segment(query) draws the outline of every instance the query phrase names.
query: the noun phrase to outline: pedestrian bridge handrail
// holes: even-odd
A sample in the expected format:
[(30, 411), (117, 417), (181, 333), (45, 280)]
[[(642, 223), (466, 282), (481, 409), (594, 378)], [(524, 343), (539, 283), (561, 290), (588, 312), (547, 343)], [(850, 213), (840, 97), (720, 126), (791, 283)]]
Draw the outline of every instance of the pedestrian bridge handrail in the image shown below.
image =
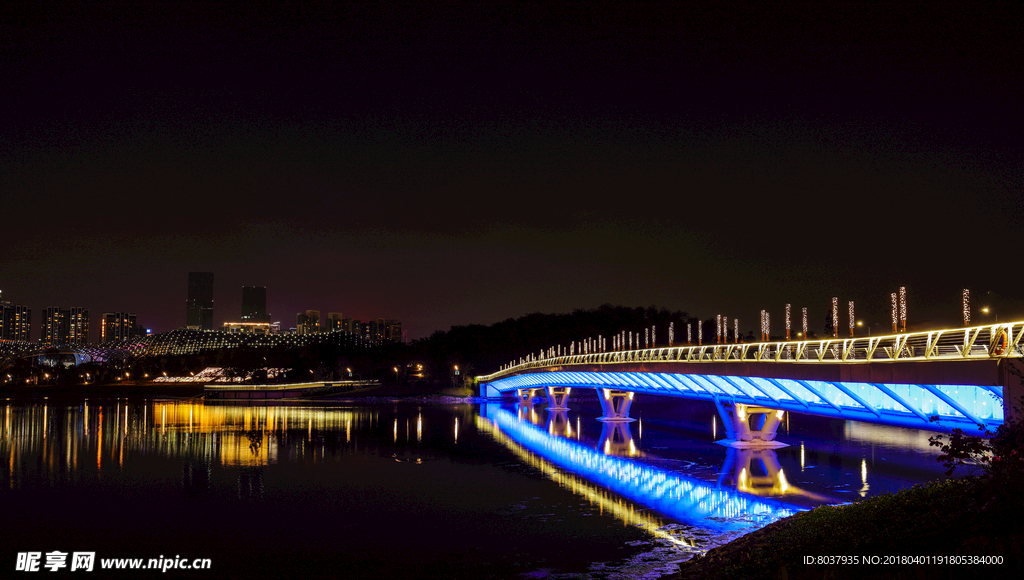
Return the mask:
[(477, 377), (482, 384), (525, 371), (555, 366), (658, 362), (751, 362), (851, 364), (908, 361), (990, 359), (1024, 356), (1024, 321), (1009, 323), (878, 336), (732, 344), (712, 344), (697, 346), (678, 346), (567, 355), (532, 359), (519, 364), (509, 364), (493, 374)]

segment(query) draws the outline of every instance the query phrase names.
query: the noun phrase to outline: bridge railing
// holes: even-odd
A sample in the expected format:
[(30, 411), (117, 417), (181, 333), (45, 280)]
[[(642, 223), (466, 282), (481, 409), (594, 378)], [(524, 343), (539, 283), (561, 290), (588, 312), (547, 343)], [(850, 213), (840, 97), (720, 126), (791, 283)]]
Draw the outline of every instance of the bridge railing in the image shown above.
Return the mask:
[(1009, 323), (877, 336), (791, 341), (679, 346), (556, 356), (536, 359), (504, 367), (496, 373), (478, 377), (479, 382), (490, 382), (506, 376), (533, 369), (567, 365), (590, 365), (653, 362), (757, 362), (826, 364), (1019, 357), (1024, 356), (1024, 321)]

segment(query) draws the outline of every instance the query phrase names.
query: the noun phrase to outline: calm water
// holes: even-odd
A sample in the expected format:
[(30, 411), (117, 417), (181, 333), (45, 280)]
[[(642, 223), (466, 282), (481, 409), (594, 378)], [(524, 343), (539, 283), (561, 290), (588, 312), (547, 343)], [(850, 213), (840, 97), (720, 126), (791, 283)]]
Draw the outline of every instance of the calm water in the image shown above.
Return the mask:
[(630, 578), (671, 572), (679, 561), (804, 508), (856, 500), (942, 476), (926, 432), (796, 416), (780, 429), (780, 439), (792, 444), (776, 451), (738, 452), (713, 443), (724, 434), (711, 405), (650, 399), (633, 404), (633, 424), (601, 424), (596, 401), (576, 400), (568, 413), (550, 413), (543, 407), (398, 402), (390, 403), (242, 407), (167, 400), (7, 400), (0, 408), (0, 504), (4, 509), (0, 570), (14, 572), (18, 552), (96, 552), (97, 563), (106, 558), (210, 558), (210, 571), (167, 571), (169, 575), (248, 578), (279, 577)]

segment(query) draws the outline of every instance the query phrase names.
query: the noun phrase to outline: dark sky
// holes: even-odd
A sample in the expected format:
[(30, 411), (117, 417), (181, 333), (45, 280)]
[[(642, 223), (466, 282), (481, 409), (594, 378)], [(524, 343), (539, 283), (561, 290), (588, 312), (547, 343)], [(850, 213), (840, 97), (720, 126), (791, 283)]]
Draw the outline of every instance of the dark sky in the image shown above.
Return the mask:
[(1024, 317), (1021, 221), (1024, 192), (1024, 13), (1017, 3), (914, 3), (907, 8), (818, 3), (767, 8), (727, 3), (658, 3), (476, 3), (347, 3), (332, 9), (302, 5), (125, 4), (119, 6), (5, 3), (0, 8), (0, 287), (4, 299), (33, 307), (36, 337), (41, 308), (83, 306), (95, 314), (124, 309), (157, 332), (183, 326), (188, 271), (215, 272), (215, 323), (239, 319), (242, 285), (266, 285), (271, 316), (292, 327), (298, 310), (336, 311), (358, 318), (398, 318), (414, 339), (457, 324), (490, 323), (532, 312), (561, 312), (608, 303), (684, 310), (702, 317), (725, 313), (756, 333), (760, 308), (781, 328), (784, 303), (810, 307), (813, 328), (822, 327), (831, 296), (857, 301), (858, 316), (882, 329), (887, 325), (889, 293), (907, 285), (911, 324), (960, 323), (960, 289), (995, 293), (1001, 320)]

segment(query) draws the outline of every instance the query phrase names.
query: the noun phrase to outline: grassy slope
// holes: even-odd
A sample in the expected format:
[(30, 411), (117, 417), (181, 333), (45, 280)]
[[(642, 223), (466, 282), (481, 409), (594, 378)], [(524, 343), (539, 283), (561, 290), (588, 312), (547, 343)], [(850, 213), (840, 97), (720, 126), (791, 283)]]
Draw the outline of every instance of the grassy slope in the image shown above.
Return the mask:
[[(825, 506), (782, 520), (736, 540), (682, 566), (680, 578), (924, 578), (1019, 577), (1024, 530), (1020, 498), (1012, 494), (996, 495), (997, 488), (989, 478), (968, 477), (924, 485), (845, 506)], [(958, 555), (1003, 556), (1003, 565), (884, 565), (880, 564), (834, 565), (804, 565), (804, 556), (859, 556), (943, 556)]]

